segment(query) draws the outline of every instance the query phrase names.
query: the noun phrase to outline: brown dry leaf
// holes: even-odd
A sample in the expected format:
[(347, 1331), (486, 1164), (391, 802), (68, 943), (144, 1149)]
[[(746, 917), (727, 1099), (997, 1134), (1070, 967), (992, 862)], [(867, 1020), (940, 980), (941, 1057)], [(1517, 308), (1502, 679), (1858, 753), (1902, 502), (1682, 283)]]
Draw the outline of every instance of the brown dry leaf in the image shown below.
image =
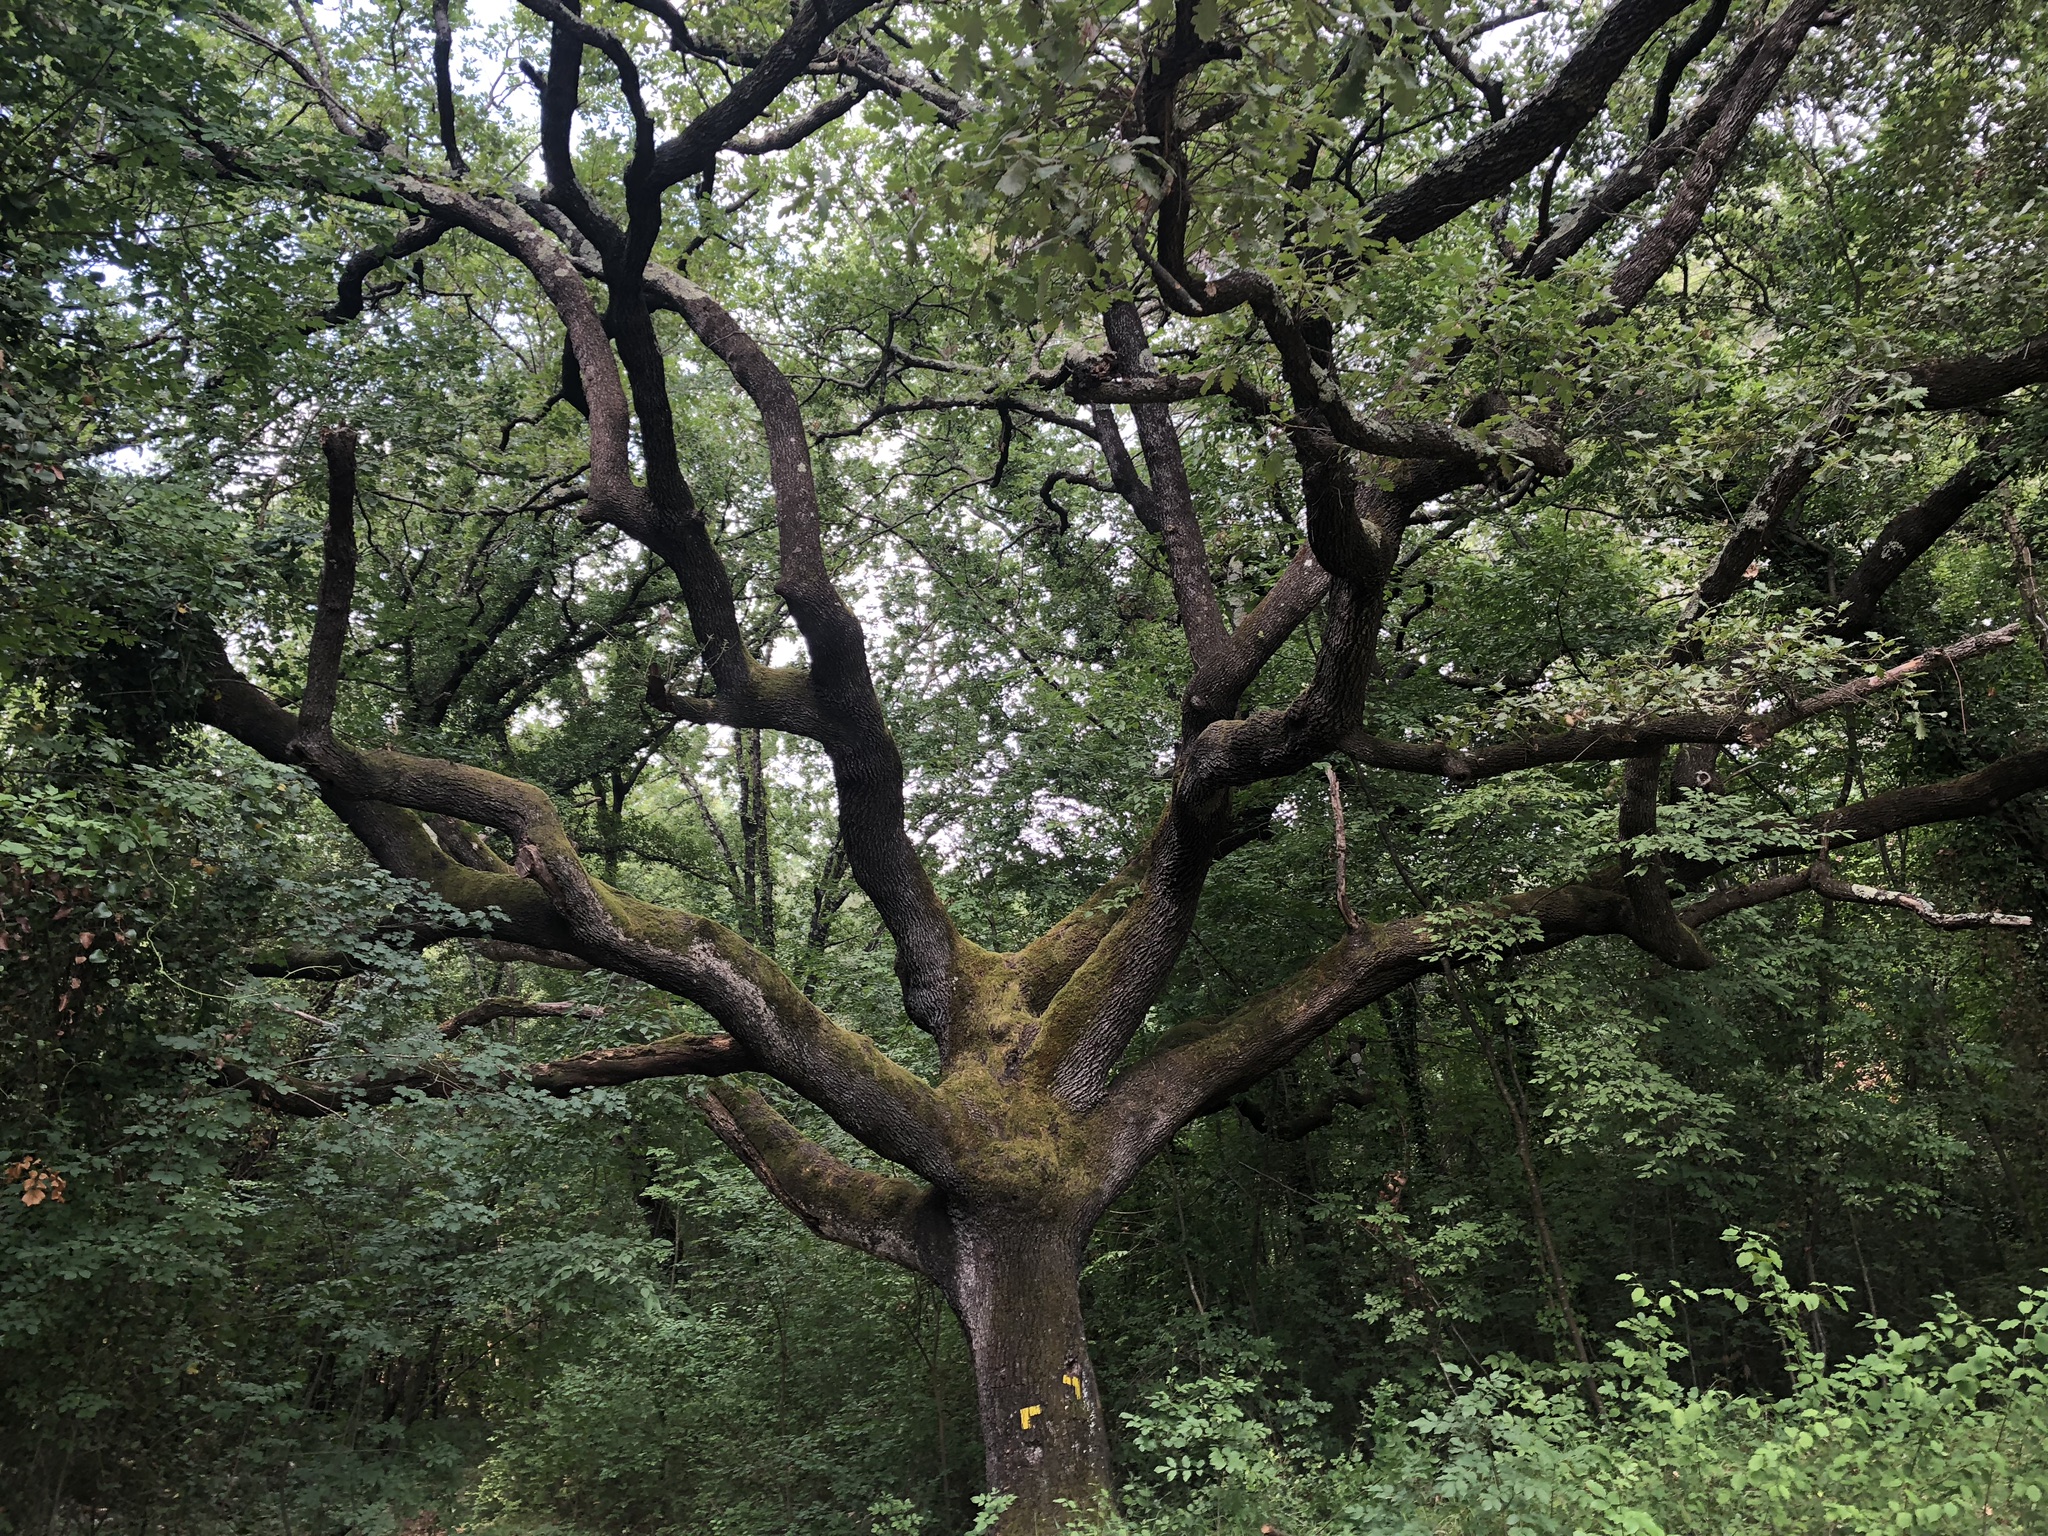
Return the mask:
[(9, 1183), (19, 1182), (22, 1186), (21, 1200), (25, 1206), (32, 1207), (45, 1202), (66, 1203), (67, 1181), (54, 1171), (40, 1165), (40, 1158), (26, 1156), (6, 1166), (3, 1179)]

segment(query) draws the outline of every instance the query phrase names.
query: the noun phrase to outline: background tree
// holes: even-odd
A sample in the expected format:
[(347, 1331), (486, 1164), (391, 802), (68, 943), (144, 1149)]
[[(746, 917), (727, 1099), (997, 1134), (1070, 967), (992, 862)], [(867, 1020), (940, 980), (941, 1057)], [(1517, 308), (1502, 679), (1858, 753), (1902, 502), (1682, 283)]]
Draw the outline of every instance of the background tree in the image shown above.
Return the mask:
[[(1539, 1164), (1545, 1089), (1614, 1083), (1629, 1027), (1599, 1048), (1566, 1027), (1646, 984), (1667, 1010), (1714, 997), (1707, 923), (1782, 956), (1771, 903), (1889, 908), (1941, 930), (2024, 928), (1986, 896), (1973, 859), (2033, 859), (2038, 600), (2006, 570), (2027, 539), (2041, 380), (2030, 19), (1632, 1), (1535, 18), (1408, 8), (1363, 17), (1279, 7), (906, 14), (863, 6), (692, 18), (661, 5), (579, 10), (548, 0), (503, 24), (546, 59), (459, 83), (451, 13), (166, 20), (180, 79), (246, 73), (255, 102), (108, 100), (95, 122), (156, 124), (181, 178), (70, 255), (69, 275), (133, 250), (104, 309), (160, 362), (147, 451), (222, 522), (158, 503), (168, 556), (100, 579), (149, 620), (98, 633), (58, 607), (16, 654), (83, 658), (21, 697), (21, 718), (140, 712), (177, 782), (177, 722), (195, 719), (308, 779), (335, 820), (406, 890), (349, 949), (280, 909), (256, 970), (329, 988), (385, 957), (465, 943), (482, 962), (624, 977), (713, 1023), (538, 1061), (463, 1047), (485, 1025), (606, 1005), (533, 998), (502, 969), (442, 1019), (424, 1063), (324, 1076), (249, 1049), (207, 1058), (265, 1107), (301, 1117), (508, 1082), (543, 1092), (703, 1075), (708, 1126), (807, 1226), (928, 1281), (965, 1327), (987, 1480), (1019, 1531), (1099, 1508), (1115, 1478), (1079, 1280), (1090, 1233), (1181, 1131), (1224, 1109), (1281, 1142), (1383, 1101), (1359, 1045), (1305, 1070), (1304, 1055), (1363, 1017), (1382, 1018), (1411, 1163), (1432, 1162), (1451, 1111), (1431, 1101), (1421, 1042), (1454, 1027), (1512, 1134), (1498, 1206), (1528, 1213), (1545, 1307), (1597, 1410), (1584, 1305)], [(47, 488), (22, 501), (16, 558), (62, 568)], [(1639, 1070), (1615, 1114), (1717, 1117)], [(824, 960), (843, 917), (874, 933), (895, 970)], [(1958, 524), (1997, 499), (2012, 533), (1957, 547)], [(1823, 1031), (1807, 1063), (1816, 1082), (1849, 1065)], [(1855, 1053), (1856, 1072), (1901, 1073), (1889, 1049)], [(1550, 958), (1584, 940), (1603, 958), (1573, 972)], [(346, 241), (335, 294), (308, 275)], [(1946, 558), (1936, 602), (1900, 600)], [(1457, 1308), (1428, 1301), (1432, 1350)], [(1201, 938), (1234, 927), (1227, 970)]]

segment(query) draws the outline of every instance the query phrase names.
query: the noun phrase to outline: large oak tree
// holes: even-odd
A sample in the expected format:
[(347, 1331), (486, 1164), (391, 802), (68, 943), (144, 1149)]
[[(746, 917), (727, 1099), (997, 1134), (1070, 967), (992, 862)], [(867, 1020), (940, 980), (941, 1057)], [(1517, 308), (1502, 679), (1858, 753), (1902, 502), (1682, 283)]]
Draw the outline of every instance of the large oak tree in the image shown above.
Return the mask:
[[(2016, 732), (1949, 774), (1816, 784), (1816, 741), (1911, 735), (1886, 702), (1964, 679), (1973, 660), (2048, 639), (2030, 581), (1989, 590), (1973, 625), (1901, 652), (1892, 595), (1959, 524), (2035, 471), (2034, 387), (2048, 379), (2025, 95), (2032, 41), (2024, 15), (1719, 0), (1614, 0), (1605, 6), (1027, 5), (1013, 11), (802, 0), (793, 8), (525, 0), (502, 34), (540, 53), (485, 81), (483, 47), (438, 0), (431, 16), (198, 20), (277, 117), (267, 134), (222, 137), (194, 107), (181, 162), (199, 182), (378, 235), (342, 263), (336, 292), (295, 295), (291, 335), (346, 368), (475, 371), (448, 335), (494, 325), (535, 386), (503, 425), (574, 446), (510, 511), (423, 450), (378, 445), (341, 396), (315, 409), (328, 511), (313, 614), (232, 615), (198, 642), (197, 718), (310, 780), (376, 862), (487, 924), (499, 959), (615, 972), (695, 1005), (717, 1029), (528, 1067), (548, 1090), (697, 1075), (708, 1123), (771, 1192), (819, 1234), (926, 1276), (955, 1308), (974, 1356), (989, 1488), (1012, 1497), (1002, 1529), (1044, 1531), (1113, 1497), (1108, 1415), (1090, 1363), (1079, 1270), (1097, 1220), (1171, 1140), (1396, 988), (1615, 935), (1673, 971), (1711, 968), (1709, 923), (1808, 891), (1951, 927), (2025, 923), (1874, 883), (1906, 829), (2003, 813), (2048, 782), (2048, 748)], [(1154, 731), (1102, 731), (1153, 794), (1150, 824), (1109, 878), (1026, 943), (977, 943), (944, 895), (962, 883), (911, 807), (981, 790), (912, 776), (891, 717), (905, 655), (1005, 645), (1085, 721), (1092, 674), (1152, 680), (1172, 698)], [(1159, 1017), (1213, 870), (1307, 784), (1334, 812), (1332, 944), (1217, 1017)], [(811, 915), (822, 935), (850, 877), (888, 936), (901, 1016), (927, 1043), (896, 1055), (825, 1008), (778, 934), (761, 733), (815, 744), (829, 770), (835, 831)], [(1361, 917), (1344, 868), (1371, 826), (1397, 870), (1428, 829), (1381, 813), (1404, 775), (1451, 797), (1569, 780), (1607, 807), (1562, 878), (1501, 877)], [(617, 833), (659, 745), (711, 727), (742, 743), (742, 848), (719, 843), (743, 902), (740, 929), (633, 895)], [(1576, 510), (1624, 529), (1640, 603), (1566, 583), (1540, 624), (1458, 655), (1432, 609), (1471, 598), (1432, 570), (1523, 538), (1533, 513)], [(533, 677), (579, 677), (621, 633), (653, 648), (633, 741), (540, 783), (505, 771)], [(320, 1115), (470, 1081), (440, 1068), (347, 1083), (227, 1069), (277, 1111)], [(1077, 613), (1055, 658), (1006, 637), (1004, 610), (1043, 589)], [(1088, 567), (1162, 572), (1176, 641), (1158, 638)], [(358, 548), (366, 481), (443, 519)], [(455, 597), (407, 583), (437, 549), (471, 539)], [(410, 345), (343, 356), (353, 329), (405, 315)], [(804, 1100), (873, 1157), (860, 1166), (796, 1123)], [(347, 962), (271, 954), (260, 966), (300, 977)], [(446, 1029), (554, 1006), (503, 998)], [(463, 292), (435, 288), (428, 260), (458, 251)], [(1084, 810), (1053, 803), (1044, 819), (1061, 837), (1085, 833)], [(978, 495), (1017, 525), (994, 547)], [(920, 723), (948, 706), (941, 660)]]

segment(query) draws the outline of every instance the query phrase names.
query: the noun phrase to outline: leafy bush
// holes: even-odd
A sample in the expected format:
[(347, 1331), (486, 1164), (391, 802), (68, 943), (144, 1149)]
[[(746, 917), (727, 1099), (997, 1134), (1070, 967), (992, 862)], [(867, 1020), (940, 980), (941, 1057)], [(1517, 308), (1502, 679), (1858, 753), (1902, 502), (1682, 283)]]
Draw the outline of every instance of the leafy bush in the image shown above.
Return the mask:
[(1674, 1332), (1680, 1308), (1711, 1293), (1634, 1291), (1637, 1310), (1601, 1371), (1597, 1419), (1574, 1372), (1502, 1356), (1465, 1375), (1432, 1411), (1382, 1427), (1370, 1452), (1320, 1457), (1299, 1432), (1299, 1420), (1267, 1424), (1243, 1410), (1249, 1384), (1236, 1369), (1155, 1392), (1146, 1413), (1127, 1416), (1137, 1443), (1161, 1456), (1118, 1531), (1149, 1536), (1269, 1527), (1292, 1536), (1457, 1536), (1518, 1532), (1563, 1536), (1656, 1536), (1709, 1532), (1873, 1536), (1880, 1531), (2014, 1533), (2048, 1529), (2048, 1290), (2023, 1288), (2010, 1317), (1988, 1323), (1943, 1300), (1933, 1318), (1911, 1333), (1865, 1317), (1869, 1350), (1830, 1364), (1810, 1338), (1811, 1320), (1842, 1305), (1834, 1292), (1793, 1288), (1767, 1240), (1731, 1231), (1751, 1290), (1717, 1293), (1740, 1311), (1757, 1306), (1778, 1334), (1792, 1388), (1772, 1398), (1682, 1382), (1676, 1373), (1687, 1354)]

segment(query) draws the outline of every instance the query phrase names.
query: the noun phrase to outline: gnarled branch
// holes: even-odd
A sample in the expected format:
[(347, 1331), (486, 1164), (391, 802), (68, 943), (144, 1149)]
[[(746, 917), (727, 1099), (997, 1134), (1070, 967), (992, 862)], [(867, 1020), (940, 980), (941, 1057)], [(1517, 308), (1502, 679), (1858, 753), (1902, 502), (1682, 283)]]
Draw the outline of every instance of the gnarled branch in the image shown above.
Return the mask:
[(330, 1083), (295, 1075), (255, 1071), (227, 1062), (216, 1070), (222, 1085), (249, 1092), (256, 1101), (274, 1112), (302, 1118), (323, 1118), (415, 1097), (445, 1099), (464, 1093), (521, 1083), (562, 1097), (579, 1089), (616, 1086), (680, 1076), (720, 1076), (753, 1068), (742, 1046), (728, 1035), (679, 1035), (647, 1044), (601, 1049), (554, 1061), (530, 1064), (487, 1079), (470, 1073), (457, 1062), (436, 1061), (410, 1071)]
[(1945, 930), (1984, 928), (2026, 928), (2032, 925), (2032, 917), (1996, 912), (1943, 913), (1923, 898), (1908, 893), (1839, 879), (1825, 864), (1816, 864), (1809, 872), (1809, 886), (1816, 893), (1836, 899), (1866, 904), (1895, 907), (1913, 914), (1929, 927)]
[(508, 1018), (575, 1017), (588, 1020), (603, 1017), (607, 1011), (601, 1006), (568, 1002), (535, 1001), (516, 997), (489, 997), (441, 1022), (437, 1027), (443, 1037), (452, 1038), (463, 1032)]
[[(1457, 914), (1432, 914), (1352, 931), (1294, 975), (1222, 1018), (1195, 1021), (1167, 1033), (1146, 1057), (1119, 1073), (1089, 1117), (1108, 1150), (1107, 1204), (1179, 1127), (1205, 1107), (1218, 1105), (1285, 1062), (1358, 1009), (1412, 981), (1439, 962), (1460, 921)], [(1840, 848), (1906, 828), (1974, 817), (2048, 787), (2048, 749), (2033, 749), (1948, 781), (1904, 787), (1805, 820), (1782, 851), (1810, 855), (1817, 842)], [(1635, 919), (1618, 881), (1564, 886), (1509, 896), (1472, 915), (1483, 924), (1512, 918), (1533, 928), (1533, 936), (1513, 946), (1518, 953), (1533, 953), (1590, 936), (1629, 933)], [(1774, 901), (1810, 888), (1811, 870), (1804, 868), (1695, 902), (1675, 915), (1691, 931), (1741, 908)]]
[(2019, 625), (2010, 624), (1966, 636), (1945, 647), (1933, 648), (1895, 665), (1762, 712), (1740, 709), (1683, 711), (1552, 733), (1523, 741), (1455, 747), (1445, 743), (1406, 742), (1377, 737), (1361, 730), (1346, 734), (1341, 749), (1366, 766), (1439, 776), (1460, 783), (1535, 768), (1631, 758), (1653, 749), (1688, 744), (1759, 746), (1786, 729), (1827, 712), (1848, 707), (1939, 665), (1955, 665), (2017, 642)]
[(854, 1168), (802, 1134), (757, 1091), (737, 1085), (718, 1085), (700, 1099), (699, 1106), (712, 1129), (782, 1204), (819, 1235), (893, 1262), (935, 1281), (942, 1281), (951, 1268), (951, 1243), (945, 1220), (933, 1192), (907, 1180)]

